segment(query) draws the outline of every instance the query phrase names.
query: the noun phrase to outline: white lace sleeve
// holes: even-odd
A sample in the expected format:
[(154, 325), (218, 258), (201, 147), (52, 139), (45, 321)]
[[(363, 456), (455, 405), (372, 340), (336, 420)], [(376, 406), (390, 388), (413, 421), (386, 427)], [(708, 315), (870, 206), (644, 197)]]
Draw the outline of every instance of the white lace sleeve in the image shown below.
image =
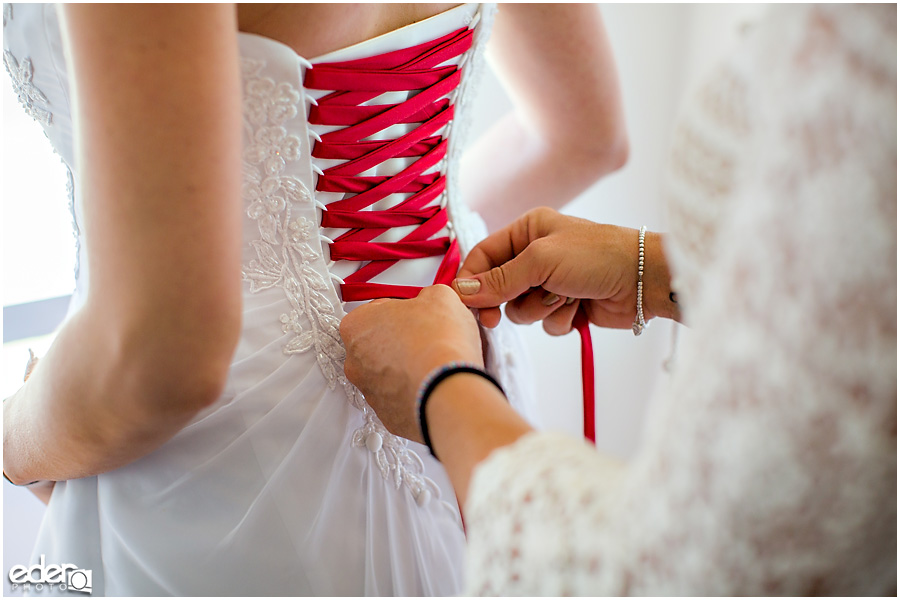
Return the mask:
[(619, 491), (623, 469), (621, 464), (596, 452), (585, 442), (560, 433), (536, 433), (526, 436), (512, 447), (499, 450), (478, 468), (472, 483), (466, 514), (468, 538), (467, 591), (468, 595), (572, 595), (597, 588), (597, 577), (602, 574), (598, 553), (594, 551), (595, 535), (604, 535), (609, 528), (610, 507)]
[[(529, 595), (721, 595), (896, 594), (897, 251), (896, 240), (896, 6), (828, 6), (778, 7), (749, 39), (751, 62), (733, 72), (748, 96), (733, 99), (731, 106), (751, 100), (743, 153), (735, 153), (733, 185), (717, 199), (729, 204), (695, 241), (703, 251), (702, 280), (690, 294), (692, 332), (680, 349), (676, 370), (652, 419), (645, 444), (630, 466), (618, 467), (582, 443), (552, 434), (533, 434), (488, 458), (475, 473), (466, 510), (469, 549), (467, 591), (472, 594)], [(714, 130), (715, 115), (709, 115), (706, 131)], [(695, 139), (710, 139), (697, 128)]]

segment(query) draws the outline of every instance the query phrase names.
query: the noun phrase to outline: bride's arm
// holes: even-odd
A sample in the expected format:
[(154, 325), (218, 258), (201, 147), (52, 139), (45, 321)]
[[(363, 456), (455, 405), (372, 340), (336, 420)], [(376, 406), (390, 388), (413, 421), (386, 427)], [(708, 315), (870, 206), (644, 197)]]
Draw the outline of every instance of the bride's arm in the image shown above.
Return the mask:
[(91, 288), (84, 306), (61, 329), (53, 345), (23, 387), (4, 404), (4, 471), (13, 483), (78, 478), (114, 469), (144, 456), (177, 433), (200, 410), (214, 401), (222, 390), (240, 329), (240, 82), (234, 6), (194, 5), (62, 5), (63, 36), (72, 77), (78, 182), (83, 203)]
[(500, 8), (489, 45), (489, 57), (516, 108), (482, 136), (464, 156), (462, 182), (464, 196), (470, 206), (481, 213), (491, 230), (496, 230), (532, 208), (540, 206), (561, 207), (605, 175), (623, 166), (628, 157), (628, 143), (616, 68), (599, 9), (594, 4), (504, 4)]

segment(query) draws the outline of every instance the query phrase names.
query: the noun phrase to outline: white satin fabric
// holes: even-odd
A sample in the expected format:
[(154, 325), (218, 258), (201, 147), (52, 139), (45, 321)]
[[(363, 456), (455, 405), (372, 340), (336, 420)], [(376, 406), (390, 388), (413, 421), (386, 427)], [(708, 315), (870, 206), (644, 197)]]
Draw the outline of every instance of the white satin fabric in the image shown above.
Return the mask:
[[(44, 554), (48, 563), (71, 563), (92, 571), (95, 595), (453, 595), (461, 590), (464, 537), (455, 498), (443, 469), (422, 447), (391, 437), (343, 375), (338, 323), (349, 307), (341, 304), (318, 227), (321, 208), (337, 195), (314, 193), (317, 167), (309, 153), (314, 133), (305, 119), (311, 96), (301, 85), (308, 62), (282, 43), (243, 32), (239, 36), (244, 83), (245, 179), (243, 331), (223, 395), (162, 448), (126, 467), (99, 476), (57, 483), (34, 550), (35, 561)], [(80, 195), (72, 137), (69, 82), (54, 5), (13, 5), (4, 9), (4, 56), (21, 100), (42, 123), (54, 147), (74, 175), (74, 217), (78, 224), (85, 198)], [(472, 74), (478, 71), (493, 12), (492, 6), (464, 5), (427, 20), (312, 61), (337, 61), (383, 53), (428, 41), (465, 26), (476, 27), (475, 45), (465, 56), (455, 120), (443, 133), (451, 139), (447, 170), (450, 219), (464, 254), (486, 231), (456, 196), (456, 169)], [(520, 373), (528, 373), (515, 333), (503, 329), (490, 333), (489, 363), (507, 387), (514, 405), (529, 409)], [(437, 266), (434, 260), (405, 261), (376, 280), (413, 285), (429, 285)], [(84, 239), (72, 312), (83, 302), (90, 277)], [(406, 166), (399, 160), (377, 174)], [(403, 135), (404, 125), (383, 135)]]

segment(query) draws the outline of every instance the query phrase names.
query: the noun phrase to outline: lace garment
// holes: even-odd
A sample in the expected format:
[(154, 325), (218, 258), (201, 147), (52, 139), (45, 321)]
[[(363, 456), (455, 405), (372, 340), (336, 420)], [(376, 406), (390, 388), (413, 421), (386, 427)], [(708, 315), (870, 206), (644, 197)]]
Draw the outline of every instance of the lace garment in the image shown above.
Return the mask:
[(896, 594), (896, 157), (896, 6), (827, 6), (776, 7), (747, 38), (742, 52), (724, 64), (692, 100), (676, 133), (669, 179), (673, 229), (667, 249), (692, 330), (680, 349), (675, 371), (652, 416), (646, 442), (631, 464), (623, 466), (600, 455), (582, 441), (551, 433), (534, 433), (495, 453), (476, 470), (466, 508), (468, 543), (467, 592), (492, 595), (717, 595)]

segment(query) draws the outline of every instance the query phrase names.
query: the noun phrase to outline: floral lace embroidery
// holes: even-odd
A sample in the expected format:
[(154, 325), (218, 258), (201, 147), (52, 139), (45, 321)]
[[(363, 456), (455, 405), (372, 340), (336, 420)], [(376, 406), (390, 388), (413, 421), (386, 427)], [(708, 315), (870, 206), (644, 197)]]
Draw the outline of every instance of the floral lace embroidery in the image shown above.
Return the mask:
[[(292, 214), (295, 205), (313, 203), (312, 195), (306, 185), (294, 176), (282, 175), (287, 163), (300, 159), (301, 139), (282, 126), (284, 122), (296, 116), (300, 95), (287, 84), (276, 85), (272, 79), (260, 76), (263, 62), (244, 59), (242, 65), (246, 79), (244, 111), (252, 141), (244, 151), (245, 171), (242, 195), (247, 205), (247, 215), (257, 222), (261, 239), (250, 242), (258, 256), (243, 272), (254, 293), (280, 285), (284, 290), (293, 310), (281, 316), (283, 332), (296, 334), (284, 347), (285, 354), (303, 353), (315, 348), (318, 363), (333, 390), (339, 373), (334, 364), (343, 360), (344, 353), (338, 333), (339, 321), (335, 308), (326, 296), (330, 284), (311, 264), (321, 255), (311, 242), (315, 242), (315, 225), (302, 216), (296, 217)], [(307, 316), (308, 324), (305, 328), (300, 315)]]
[(28, 115), (44, 125), (50, 125), (52, 118), (51, 112), (35, 104), (38, 103), (46, 105), (50, 103), (42, 92), (35, 87), (32, 82), (33, 74), (33, 68), (30, 58), (25, 58), (20, 64), (10, 51), (5, 50), (3, 60), (12, 82), (14, 90)]
[(13, 9), (12, 4), (8, 3), (3, 3), (3, 27), (7, 26), (7, 22), (13, 20)]
[(424, 466), (420, 458), (408, 448), (406, 441), (389, 433), (365, 401), (362, 395), (342, 374), (345, 352), (339, 332), (340, 313), (329, 299), (330, 283), (312, 264), (323, 257), (317, 224), (302, 216), (294, 216), (295, 209), (303, 205), (312, 206), (315, 202), (309, 188), (296, 177), (284, 174), (287, 164), (301, 159), (302, 140), (283, 125), (297, 115), (302, 95), (288, 83), (279, 83), (261, 74), (265, 62), (243, 58), (244, 94), (243, 113), (250, 142), (244, 152), (244, 181), (242, 193), (249, 217), (257, 222), (261, 238), (250, 242), (257, 255), (243, 270), (244, 280), (249, 282), (251, 294), (278, 286), (283, 288), (292, 310), (280, 316), (283, 332), (294, 334), (282, 349), (288, 355), (315, 351), (317, 363), (332, 391), (339, 383), (351, 404), (363, 413), (365, 424), (354, 433), (352, 445), (372, 451), (383, 477), (392, 481), (397, 489), (406, 484), (421, 506), (433, 496), (440, 498), (440, 487), (422, 474)]

